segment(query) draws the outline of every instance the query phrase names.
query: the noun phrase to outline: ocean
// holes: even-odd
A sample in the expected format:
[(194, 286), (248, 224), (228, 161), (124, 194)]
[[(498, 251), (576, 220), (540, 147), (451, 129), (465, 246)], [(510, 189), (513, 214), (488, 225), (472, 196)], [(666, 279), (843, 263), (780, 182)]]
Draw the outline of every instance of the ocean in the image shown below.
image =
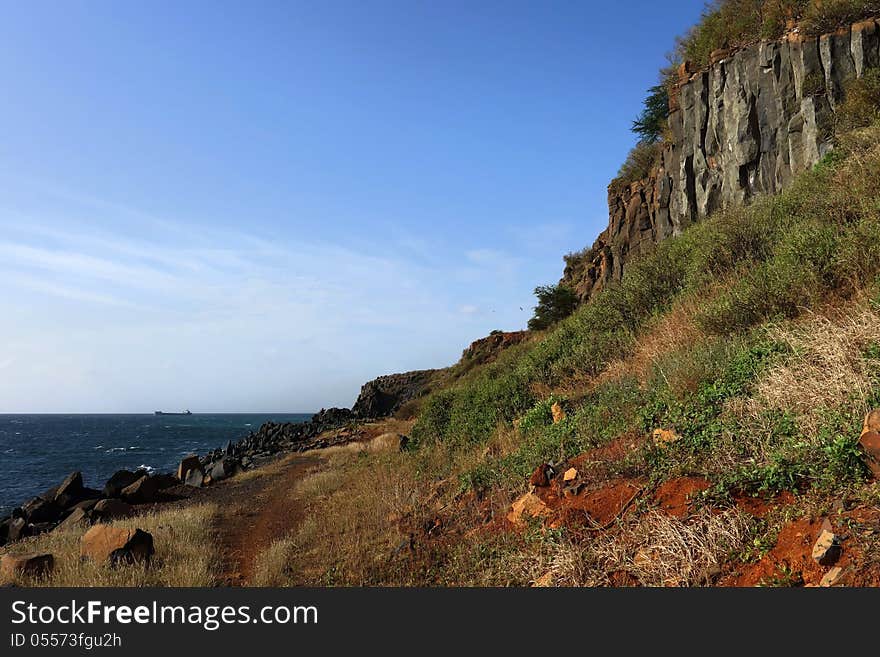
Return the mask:
[(116, 470), (142, 467), (159, 472), (175, 470), (182, 456), (191, 453), (201, 454), (242, 438), (266, 421), (285, 422), (306, 422), (313, 414), (195, 414), (187, 416), (123, 415), (0, 415), (0, 517), (8, 515), (15, 506), (59, 483), (74, 470), (81, 470), (86, 486), (99, 489)]

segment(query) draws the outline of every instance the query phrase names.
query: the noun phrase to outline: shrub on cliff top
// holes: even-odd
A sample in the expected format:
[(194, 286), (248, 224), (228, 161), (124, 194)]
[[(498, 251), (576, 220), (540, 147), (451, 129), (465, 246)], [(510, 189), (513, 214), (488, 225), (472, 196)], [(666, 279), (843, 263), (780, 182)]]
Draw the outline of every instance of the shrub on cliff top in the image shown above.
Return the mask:
[(680, 58), (704, 66), (709, 63), (711, 53), (716, 50), (740, 47), (759, 40), (779, 38), (784, 33), (789, 22), (797, 24), (803, 33), (815, 35), (825, 33), (880, 13), (880, 0), (717, 0), (706, 7), (698, 24), (692, 28), (688, 34), (678, 40), (677, 51)]

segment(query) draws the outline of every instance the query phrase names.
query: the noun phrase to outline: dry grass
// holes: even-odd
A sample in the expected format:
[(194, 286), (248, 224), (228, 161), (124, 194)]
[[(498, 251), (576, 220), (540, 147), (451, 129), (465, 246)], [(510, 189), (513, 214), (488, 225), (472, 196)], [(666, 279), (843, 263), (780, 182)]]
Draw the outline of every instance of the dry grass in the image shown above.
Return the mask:
[(649, 380), (655, 365), (663, 356), (673, 352), (688, 349), (707, 337), (694, 320), (706, 299), (690, 296), (682, 299), (668, 312), (656, 318), (650, 326), (645, 329), (637, 339), (633, 352), (625, 358), (613, 361), (600, 375), (593, 380), (592, 386), (597, 386), (603, 383), (629, 378), (634, 378), (643, 384)]
[(604, 574), (623, 570), (635, 577), (643, 586), (698, 586), (710, 583), (712, 575), (720, 572), (720, 567), (731, 555), (743, 550), (752, 536), (751, 528), (752, 518), (736, 510), (727, 510), (720, 513), (707, 509), (690, 518), (681, 519), (654, 512), (647, 513), (635, 523), (610, 540), (598, 541), (592, 546), (599, 566), (599, 577), (595, 583), (603, 583)]
[(0, 550), (0, 554), (51, 553), (55, 559), (55, 570), (47, 577), (38, 578), (22, 577), (14, 583), (24, 586), (80, 587), (141, 587), (145, 586), (200, 587), (213, 586), (216, 562), (211, 535), (211, 525), (215, 510), (213, 506), (200, 506), (168, 509), (111, 523), (115, 526), (136, 527), (152, 533), (156, 553), (147, 568), (141, 565), (111, 567), (80, 558), (80, 540), (87, 527), (83, 526), (61, 529), (19, 542)]
[(253, 574), (249, 582), (249, 586), (260, 587), (273, 587), (290, 586), (295, 580), (294, 564), (298, 548), (297, 544), (293, 538), (288, 537), (276, 541), (264, 552), (258, 556), (255, 562)]
[(866, 400), (871, 393), (873, 377), (878, 373), (876, 364), (864, 358), (864, 351), (868, 346), (880, 343), (880, 319), (865, 298), (840, 307), (807, 314), (801, 321), (773, 328), (771, 336), (790, 345), (795, 354), (784, 363), (770, 369), (757, 383), (755, 400), (764, 407), (789, 411), (795, 414), (802, 429), (812, 436), (819, 425), (821, 410), (847, 404), (862, 404), (861, 412), (867, 412)]

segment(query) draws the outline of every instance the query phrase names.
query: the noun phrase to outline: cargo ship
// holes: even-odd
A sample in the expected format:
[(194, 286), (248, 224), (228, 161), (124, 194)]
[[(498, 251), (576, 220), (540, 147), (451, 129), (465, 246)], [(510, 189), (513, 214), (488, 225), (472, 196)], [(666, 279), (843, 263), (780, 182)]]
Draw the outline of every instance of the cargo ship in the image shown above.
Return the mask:
[(183, 412), (171, 412), (155, 411), (155, 415), (160, 416), (185, 416), (192, 415), (191, 411), (187, 409)]

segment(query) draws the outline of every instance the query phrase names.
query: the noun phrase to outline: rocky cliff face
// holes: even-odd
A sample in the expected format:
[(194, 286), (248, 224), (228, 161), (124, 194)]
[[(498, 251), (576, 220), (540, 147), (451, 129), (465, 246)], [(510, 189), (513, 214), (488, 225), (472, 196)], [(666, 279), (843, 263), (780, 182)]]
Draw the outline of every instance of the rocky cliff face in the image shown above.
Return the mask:
[(352, 408), (352, 412), (359, 418), (378, 418), (385, 417), (394, 413), (405, 403), (423, 394), (427, 388), (437, 370), (425, 370), (382, 376), (363, 385), (358, 398)]
[(568, 258), (562, 283), (573, 288), (584, 301), (613, 281), (621, 278), (628, 263), (667, 237), (680, 233), (686, 226), (722, 208), (741, 205), (756, 195), (781, 191), (799, 173), (816, 164), (832, 147), (831, 138), (835, 111), (843, 98), (845, 80), (862, 76), (866, 69), (880, 66), (880, 19), (865, 21), (832, 34), (807, 38), (795, 32), (778, 41), (760, 43), (733, 53), (717, 52), (709, 69), (694, 72), (687, 63), (679, 69), (679, 84), (671, 96), (669, 124), (672, 142), (664, 147), (660, 163), (648, 178), (622, 188), (609, 187), (609, 225), (590, 249)]

